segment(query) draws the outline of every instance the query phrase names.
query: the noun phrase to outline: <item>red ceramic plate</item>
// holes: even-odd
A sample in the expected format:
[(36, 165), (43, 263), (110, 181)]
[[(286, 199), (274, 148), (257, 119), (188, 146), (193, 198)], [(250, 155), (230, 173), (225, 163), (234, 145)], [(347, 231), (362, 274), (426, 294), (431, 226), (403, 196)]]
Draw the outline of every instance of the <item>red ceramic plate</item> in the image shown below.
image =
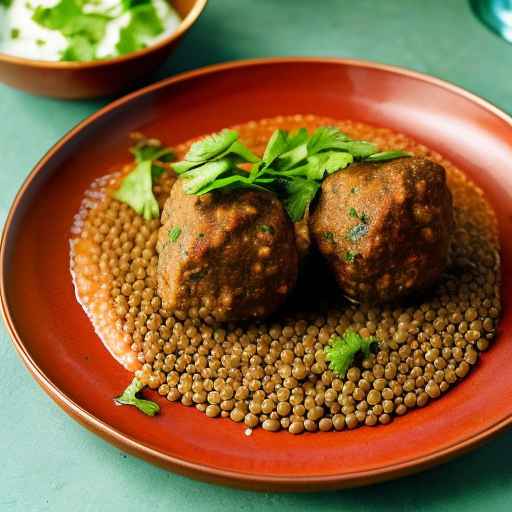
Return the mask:
[[(3, 235), (1, 251), (1, 301), (6, 322), (20, 356), (44, 390), (75, 419), (116, 446), (169, 469), (203, 480), (262, 490), (311, 490), (361, 485), (414, 472), (464, 452), (512, 423), (512, 372), (504, 370), (512, 356), (512, 119), (481, 99), (437, 79), (395, 68), (366, 62), (319, 59), (278, 59), (241, 62), (215, 66), (179, 75), (118, 100), (80, 124), (50, 150), (27, 178), (11, 209)], [(436, 149), (465, 171), (482, 187), (498, 213), (502, 241), (504, 313), (497, 342), (482, 357), (477, 369), (448, 395), (385, 426), (338, 433), (322, 433), (293, 436), (285, 432), (274, 434), (259, 430), (246, 438), (243, 426), (227, 420), (212, 420), (194, 409), (162, 401), (162, 415), (150, 419), (133, 409), (114, 407), (111, 399), (130, 378), (101, 345), (74, 295), (68, 267), (68, 235), (73, 216), (78, 209), (84, 191), (93, 179), (126, 161), (127, 137), (131, 131), (141, 131), (172, 144), (230, 125), (264, 117), (297, 113), (354, 119), (399, 130)]]

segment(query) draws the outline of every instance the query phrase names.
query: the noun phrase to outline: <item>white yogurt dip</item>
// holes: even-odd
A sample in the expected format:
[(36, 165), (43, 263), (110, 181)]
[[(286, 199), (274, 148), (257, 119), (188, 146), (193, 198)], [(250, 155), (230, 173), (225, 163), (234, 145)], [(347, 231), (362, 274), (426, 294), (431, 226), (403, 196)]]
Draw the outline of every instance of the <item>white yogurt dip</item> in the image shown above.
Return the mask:
[[(0, 4), (0, 53), (26, 58), (40, 60), (59, 61), (70, 44), (70, 40), (58, 30), (53, 30), (45, 27), (33, 20), (34, 11), (38, 7), (50, 8), (58, 4), (60, 0), (13, 0), (8, 8)], [(90, 0), (83, 6), (83, 13), (107, 14), (110, 18), (106, 24), (104, 37), (95, 45), (95, 59), (100, 59), (121, 55), (116, 46), (119, 41), (121, 30), (129, 25), (133, 15), (131, 11), (122, 11), (119, 0)], [(166, 0), (151, 0), (163, 28), (159, 34), (150, 36), (144, 35), (141, 38), (145, 46), (153, 45), (174, 32), (181, 23), (181, 19), (177, 13)]]

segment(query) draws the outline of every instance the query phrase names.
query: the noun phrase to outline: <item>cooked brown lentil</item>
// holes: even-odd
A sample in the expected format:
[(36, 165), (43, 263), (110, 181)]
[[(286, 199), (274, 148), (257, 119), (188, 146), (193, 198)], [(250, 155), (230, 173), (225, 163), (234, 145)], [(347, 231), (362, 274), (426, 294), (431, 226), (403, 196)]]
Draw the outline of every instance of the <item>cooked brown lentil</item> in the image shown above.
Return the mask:
[[(304, 126), (313, 129), (320, 125), (336, 125), (354, 138), (374, 141), (383, 149), (403, 149), (439, 162), (446, 168), (455, 208), (456, 228), (450, 256), (450, 266), (442, 282), (420, 305), (411, 301), (395, 307), (341, 304), (328, 310), (311, 311), (305, 314), (281, 314), (280, 322), (218, 325), (208, 311), (208, 303), (200, 304), (185, 311), (169, 311), (162, 308), (156, 285), (158, 220), (145, 221), (127, 206), (112, 199), (107, 191), (117, 186), (120, 174), (96, 180), (87, 193), (72, 230), (71, 267), (78, 298), (91, 319), (98, 334), (114, 357), (144, 383), (170, 400), (198, 408), (209, 417), (224, 417), (243, 423), (248, 430), (261, 426), (271, 433), (285, 428), (292, 434), (388, 424), (394, 415), (400, 416), (439, 397), (466, 375), (495, 336), (500, 310), (500, 266), (495, 215), (480, 190), (452, 165), (436, 153), (400, 134), (359, 123), (308, 116), (295, 116), (265, 120), (236, 127), (242, 140), (256, 152), (261, 152), (272, 131), (278, 127), (291, 130)], [(379, 341), (378, 352), (349, 369), (344, 379), (334, 374), (327, 366), (323, 349), (333, 333), (342, 334), (349, 327), (364, 336), (375, 335)], [(174, 179), (165, 174), (153, 189), (161, 207), (169, 194)], [(179, 159), (186, 153), (188, 143), (177, 147)]]

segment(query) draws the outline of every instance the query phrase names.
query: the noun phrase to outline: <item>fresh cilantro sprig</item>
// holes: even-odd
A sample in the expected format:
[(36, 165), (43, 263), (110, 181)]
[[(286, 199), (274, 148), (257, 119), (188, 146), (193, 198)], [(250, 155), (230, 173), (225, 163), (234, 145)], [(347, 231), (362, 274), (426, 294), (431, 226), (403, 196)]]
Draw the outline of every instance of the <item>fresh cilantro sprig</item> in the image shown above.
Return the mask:
[(122, 394), (114, 399), (114, 402), (118, 405), (132, 405), (134, 406), (146, 415), (153, 416), (160, 411), (159, 405), (155, 402), (150, 400), (138, 398), (136, 395), (143, 389), (144, 385), (135, 377)]
[(130, 150), (134, 157), (135, 165), (132, 171), (125, 176), (122, 180), (119, 188), (113, 192), (112, 196), (116, 199), (127, 204), (147, 220), (159, 217), (159, 205), (153, 193), (153, 183), (165, 170), (163, 165), (173, 159), (174, 155), (171, 149), (162, 145), (161, 142), (155, 139), (146, 139), (138, 135), (136, 143)]
[(193, 144), (187, 154), (184, 161), (172, 164), (174, 171), (181, 176), (185, 193), (190, 194), (201, 195), (219, 188), (234, 188), (257, 187), (269, 183), (268, 179), (260, 179), (239, 167), (239, 163), (250, 163), (258, 166), (262, 161), (239, 141), (237, 131), (224, 130), (218, 133), (208, 136)]
[(375, 153), (365, 158), (365, 161), (370, 162), (380, 162), (387, 161), (399, 158), (408, 157), (413, 157), (413, 154), (409, 152), (398, 150), (388, 151)]
[(378, 343), (375, 337), (364, 338), (353, 330), (346, 330), (342, 337), (336, 336), (332, 336), (327, 347), (325, 348), (326, 358), (329, 363), (330, 369), (341, 377), (345, 377), (347, 370), (349, 369), (358, 353), (362, 353), (365, 358), (369, 356), (373, 346)]
[[(184, 182), (184, 191), (188, 194), (201, 195), (218, 189), (255, 188), (270, 190), (276, 193), (283, 203), (292, 221), (297, 222), (302, 219), (319, 190), (323, 179), (328, 175), (346, 168), (356, 160), (380, 161), (410, 155), (403, 152), (378, 152), (378, 148), (372, 143), (365, 141), (352, 140), (337, 128), (330, 126), (321, 126), (309, 135), (306, 129), (302, 128), (292, 133), (279, 129), (272, 134), (261, 158), (253, 154), (239, 139), (238, 133), (233, 130), (224, 130), (204, 138), (194, 143), (183, 161), (171, 165)], [(250, 170), (241, 168), (239, 164), (250, 164)]]

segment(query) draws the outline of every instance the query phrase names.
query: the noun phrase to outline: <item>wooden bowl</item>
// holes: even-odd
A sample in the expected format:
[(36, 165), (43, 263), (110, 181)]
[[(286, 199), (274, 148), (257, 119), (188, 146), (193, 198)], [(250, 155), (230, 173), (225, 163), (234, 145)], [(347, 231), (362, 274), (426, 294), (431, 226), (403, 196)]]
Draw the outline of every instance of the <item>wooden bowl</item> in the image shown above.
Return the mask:
[(145, 77), (163, 63), (197, 19), (207, 4), (207, 0), (172, 0), (170, 2), (182, 18), (182, 22), (174, 33), (163, 39), (158, 43), (147, 48), (118, 57), (99, 61), (83, 62), (68, 62), (36, 60), (11, 56), (0, 52), (0, 81), (8, 85), (34, 94), (65, 99), (90, 98), (109, 95), (123, 90)]
[[(512, 423), (512, 181), (512, 119), (488, 103), (459, 88), (428, 76), (396, 68), (367, 62), (323, 59), (268, 59), (219, 65), (181, 74), (120, 99), (82, 122), (49, 151), (28, 177), (17, 196), (7, 218), (0, 251), (0, 291), (4, 318), (19, 354), (38, 383), (68, 413), (95, 433), (122, 449), (171, 470), (208, 481), (254, 489), (304, 491), (362, 485), (411, 473), (444, 461), (476, 446)], [(69, 236), (72, 220), (91, 181), (128, 161), (128, 133), (139, 130), (173, 145), (195, 136), (254, 119), (299, 113), (354, 119), (399, 130), (436, 149), (461, 168), (483, 189), (498, 214), (502, 247), (504, 312), (497, 341), (482, 355), (477, 367), (460, 383), (441, 398), (384, 426), (360, 428), (352, 431), (291, 435), (287, 432), (270, 433), (258, 428), (250, 437), (244, 436), (244, 426), (225, 419), (210, 419), (197, 410), (163, 400), (153, 392), (147, 394), (161, 403), (161, 415), (149, 418), (132, 408), (114, 406), (111, 399), (130, 381), (130, 375), (114, 361), (95, 334), (93, 328), (75, 298), (69, 271)]]

